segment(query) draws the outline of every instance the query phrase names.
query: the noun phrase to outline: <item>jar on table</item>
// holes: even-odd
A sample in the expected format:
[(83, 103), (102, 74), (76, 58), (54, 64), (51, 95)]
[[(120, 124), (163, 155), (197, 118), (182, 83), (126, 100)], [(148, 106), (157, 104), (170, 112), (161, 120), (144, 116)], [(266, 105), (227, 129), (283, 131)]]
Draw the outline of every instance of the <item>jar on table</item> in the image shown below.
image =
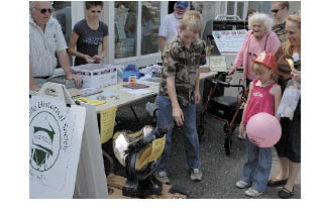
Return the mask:
[(136, 83), (136, 75), (130, 75), (129, 78), (129, 84), (131, 85), (135, 85)]

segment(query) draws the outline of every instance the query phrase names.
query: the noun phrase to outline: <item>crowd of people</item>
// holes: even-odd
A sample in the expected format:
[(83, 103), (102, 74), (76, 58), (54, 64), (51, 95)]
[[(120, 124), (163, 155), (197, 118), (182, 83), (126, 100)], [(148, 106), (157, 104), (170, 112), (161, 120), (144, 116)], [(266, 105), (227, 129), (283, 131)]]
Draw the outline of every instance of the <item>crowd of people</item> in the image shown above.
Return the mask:
[[(244, 166), (240, 180), (235, 183), (236, 188), (245, 189), (246, 196), (255, 197), (261, 195), (268, 187), (283, 186), (278, 194), (280, 198), (289, 198), (293, 196), (295, 180), (300, 169), (301, 153), (301, 114), (300, 100), (295, 110), (293, 119), (278, 116), (277, 111), (288, 82), (292, 80), (300, 84), (301, 78), (301, 17), (299, 12), (289, 15), (289, 2), (272, 2), (271, 11), (275, 18), (260, 12), (254, 12), (248, 16), (249, 30), (246, 35), (245, 40), (232, 66), (229, 71), (229, 75), (233, 74), (240, 65), (244, 67), (243, 80), (250, 90), (239, 129), (239, 134), (246, 137), (247, 153), (247, 160)], [(202, 26), (202, 15), (197, 11), (187, 11), (188, 2), (180, 1), (175, 3), (173, 13), (166, 16), (159, 29), (159, 48), (162, 54), (162, 60), (163, 64), (158, 96), (156, 100), (159, 108), (158, 113), (157, 126), (168, 130), (166, 137), (166, 144), (155, 177), (164, 184), (170, 182), (167, 168), (170, 161), (170, 153), (172, 142), (172, 133), (175, 125), (182, 128), (185, 136), (184, 144), (187, 162), (190, 169), (190, 179), (194, 181), (201, 181), (202, 177), (198, 138), (196, 124), (196, 106), (200, 101), (199, 77), (200, 73), (198, 67), (206, 63), (205, 42), (200, 37)], [(86, 17), (74, 26), (69, 46), (67, 47), (59, 24), (52, 16), (52, 7), (50, 2), (30, 2), (30, 43), (29, 58), (30, 90), (38, 90), (46, 81), (53, 81), (61, 83), (61, 79), (56, 79), (53, 74), (58, 61), (65, 73), (65, 79), (73, 82), (74, 86), (81, 85), (81, 78), (71, 73), (68, 52), (76, 57), (75, 65), (91, 63), (99, 63), (107, 53), (108, 26), (99, 19), (103, 8), (103, 2), (85, 2)], [(260, 112), (265, 112), (276, 117), (281, 122), (282, 132), (281, 139), (275, 146), (279, 158), (280, 172), (276, 177), (269, 177), (272, 164), (272, 147), (262, 148), (254, 144), (245, 134), (248, 121), (251, 117)], [(288, 59), (294, 60), (294, 66), (289, 64)], [(102, 44), (102, 52), (98, 54), (98, 48)]]

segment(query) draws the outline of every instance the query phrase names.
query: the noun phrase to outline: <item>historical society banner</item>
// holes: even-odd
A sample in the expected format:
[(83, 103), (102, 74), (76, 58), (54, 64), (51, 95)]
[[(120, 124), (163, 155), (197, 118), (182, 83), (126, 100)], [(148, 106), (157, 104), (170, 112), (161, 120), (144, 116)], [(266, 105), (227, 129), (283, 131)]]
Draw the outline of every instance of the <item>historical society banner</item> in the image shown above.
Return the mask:
[(29, 167), (30, 189), (30, 198), (72, 198), (73, 196), (80, 154), (83, 128), (84, 130), (85, 116), (86, 112), (84, 107), (74, 105), (68, 106), (62, 101), (52, 98), (44, 96), (33, 96), (30, 101), (29, 118), (29, 141), (30, 145), (29, 154)]

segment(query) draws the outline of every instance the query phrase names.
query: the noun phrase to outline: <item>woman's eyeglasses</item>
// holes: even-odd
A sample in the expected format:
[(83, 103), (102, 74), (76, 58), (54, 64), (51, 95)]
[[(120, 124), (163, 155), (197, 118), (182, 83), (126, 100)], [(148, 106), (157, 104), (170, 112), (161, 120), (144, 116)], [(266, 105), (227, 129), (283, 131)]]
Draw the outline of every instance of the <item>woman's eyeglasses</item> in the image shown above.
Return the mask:
[(45, 14), (47, 12), (51, 14), (53, 11), (53, 9), (51, 8), (47, 8), (49, 9), (45, 8), (41, 9), (35, 8), (35, 9), (39, 10), (41, 14)]
[(277, 12), (283, 9), (284, 8), (279, 8), (281, 9), (274, 9), (270, 11), (273, 13), (279, 13)]

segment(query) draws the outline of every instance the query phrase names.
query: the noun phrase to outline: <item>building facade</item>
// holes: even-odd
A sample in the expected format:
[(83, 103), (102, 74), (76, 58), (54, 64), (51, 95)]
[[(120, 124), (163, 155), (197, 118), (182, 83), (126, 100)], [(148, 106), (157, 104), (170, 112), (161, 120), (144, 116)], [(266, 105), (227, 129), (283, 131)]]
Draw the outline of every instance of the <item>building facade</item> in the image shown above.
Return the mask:
[[(150, 65), (161, 61), (161, 56), (158, 45), (158, 30), (161, 22), (164, 18), (166, 14), (170, 13), (173, 9), (174, 2), (162, 1), (105, 1), (101, 20), (107, 24), (109, 28), (108, 45), (108, 53), (106, 58), (104, 58), (103, 63), (108, 63), (118, 65), (135, 64), (140, 67)], [(241, 19), (246, 19), (248, 9), (253, 9), (270, 14), (271, 2), (267, 1), (202, 1), (190, 1), (189, 8), (201, 11), (203, 18), (203, 26), (205, 26), (206, 22), (213, 19), (218, 15), (222, 14), (233, 15), (237, 15)], [(53, 5), (55, 9), (54, 15), (61, 24), (67, 43), (69, 42), (73, 27), (77, 22), (85, 17), (85, 9), (83, 1), (69, 1), (67, 2), (55, 1)], [(290, 2), (290, 12), (295, 11), (301, 8), (300, 1)]]

